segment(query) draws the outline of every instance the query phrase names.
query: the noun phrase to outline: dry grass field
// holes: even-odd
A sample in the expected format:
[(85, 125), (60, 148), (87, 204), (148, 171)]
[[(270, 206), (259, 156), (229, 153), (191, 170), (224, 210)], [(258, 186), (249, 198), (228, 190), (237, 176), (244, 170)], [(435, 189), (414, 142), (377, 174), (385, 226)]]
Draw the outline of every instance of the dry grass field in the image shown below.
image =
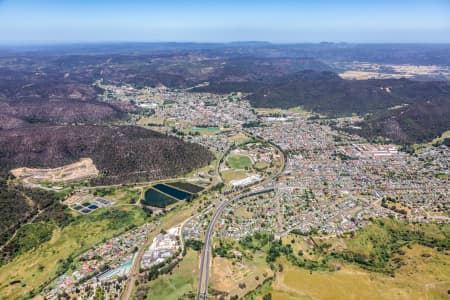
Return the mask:
[(219, 257), (215, 257), (213, 260), (211, 278), (210, 284), (213, 289), (218, 291), (227, 292), (229, 297), (237, 295), (240, 297), (244, 296), (248, 292), (256, 288), (259, 283), (260, 285), (267, 276), (272, 276), (272, 272), (269, 267), (265, 263), (263, 256), (259, 257), (255, 257), (251, 260), (243, 259), (241, 261), (236, 259), (230, 259)]
[(224, 182), (228, 183), (233, 180), (240, 180), (245, 178), (249, 176), (250, 175), (246, 172), (242, 170), (227, 170), (222, 172), (222, 175)]
[[(284, 272), (278, 273), (273, 286), (273, 299), (309, 299), (331, 299), (335, 300), (344, 299), (363, 299), (370, 300), (387, 299), (415, 299), (419, 300), (440, 299), (448, 299), (447, 292), (450, 288), (450, 261), (447, 254), (438, 251), (427, 247), (416, 245), (409, 249), (405, 247), (403, 259), (405, 264), (395, 272), (395, 277), (366, 271), (351, 265), (344, 265), (340, 271), (328, 272), (310, 271), (293, 266), (285, 261), (280, 261), (284, 266)], [(287, 298), (282, 298), (287, 295)]]

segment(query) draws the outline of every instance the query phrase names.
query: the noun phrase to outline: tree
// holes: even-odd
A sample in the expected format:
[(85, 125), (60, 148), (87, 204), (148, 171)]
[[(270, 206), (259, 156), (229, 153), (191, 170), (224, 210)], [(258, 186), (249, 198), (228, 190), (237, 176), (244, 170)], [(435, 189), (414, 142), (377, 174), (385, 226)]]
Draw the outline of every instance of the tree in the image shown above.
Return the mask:
[(271, 300), (272, 298), (272, 297), (271, 293), (267, 293), (269, 294), (264, 295), (262, 299), (265, 300)]

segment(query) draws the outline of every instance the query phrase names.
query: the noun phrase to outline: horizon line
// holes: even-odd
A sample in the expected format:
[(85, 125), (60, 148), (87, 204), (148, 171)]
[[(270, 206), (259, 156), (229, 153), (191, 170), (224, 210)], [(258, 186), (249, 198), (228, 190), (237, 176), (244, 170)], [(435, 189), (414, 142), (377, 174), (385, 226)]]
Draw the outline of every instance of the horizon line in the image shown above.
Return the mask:
[(106, 40), (94, 41), (90, 40), (56, 41), (25, 41), (21, 42), (13, 41), (0, 41), (0, 47), (5, 46), (58, 46), (79, 45), (124, 44), (183, 44), (206, 45), (222, 45), (245, 44), (253, 44), (282, 45), (324, 45), (328, 44), (335, 45), (450, 45), (450, 41), (448, 42), (413, 41), (409, 42), (375, 41), (371, 42), (343, 41), (309, 41), (287, 42), (276, 42), (260, 40), (244, 40), (222, 41), (214, 41), (172, 40), (163, 41), (125, 40)]

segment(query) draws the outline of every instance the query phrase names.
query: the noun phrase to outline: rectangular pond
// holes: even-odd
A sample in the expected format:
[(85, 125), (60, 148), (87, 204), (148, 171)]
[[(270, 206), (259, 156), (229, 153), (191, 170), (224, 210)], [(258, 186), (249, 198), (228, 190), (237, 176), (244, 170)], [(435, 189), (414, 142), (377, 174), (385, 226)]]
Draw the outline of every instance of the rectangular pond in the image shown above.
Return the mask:
[(184, 200), (192, 196), (191, 195), (191, 194), (186, 192), (167, 185), (161, 184), (156, 184), (153, 188), (158, 190), (179, 200)]
[(167, 206), (176, 202), (176, 200), (167, 196), (156, 190), (152, 188), (148, 189), (145, 193), (145, 199), (141, 202), (145, 205), (163, 208)]
[(190, 183), (184, 182), (171, 182), (173, 183), (169, 183), (165, 184), (182, 190), (186, 191), (190, 193), (197, 193), (201, 192), (204, 188)]

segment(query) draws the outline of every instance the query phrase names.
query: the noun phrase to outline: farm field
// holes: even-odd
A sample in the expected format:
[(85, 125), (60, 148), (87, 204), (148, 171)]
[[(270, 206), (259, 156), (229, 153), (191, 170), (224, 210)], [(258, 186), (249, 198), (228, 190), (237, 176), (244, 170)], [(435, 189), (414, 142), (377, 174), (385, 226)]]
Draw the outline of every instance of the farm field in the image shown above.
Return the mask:
[(82, 216), (66, 227), (54, 230), (50, 241), (46, 242), (35, 249), (21, 255), (16, 258), (11, 262), (0, 267), (0, 294), (7, 299), (15, 299), (28, 294), (28, 293), (56, 275), (57, 270), (61, 267), (61, 262), (72, 256), (72, 258), (105, 239), (110, 238), (125, 231), (128, 225), (140, 225), (144, 223), (145, 219), (145, 214), (141, 209), (128, 207), (114, 210), (100, 210), (93, 213), (88, 216)]

